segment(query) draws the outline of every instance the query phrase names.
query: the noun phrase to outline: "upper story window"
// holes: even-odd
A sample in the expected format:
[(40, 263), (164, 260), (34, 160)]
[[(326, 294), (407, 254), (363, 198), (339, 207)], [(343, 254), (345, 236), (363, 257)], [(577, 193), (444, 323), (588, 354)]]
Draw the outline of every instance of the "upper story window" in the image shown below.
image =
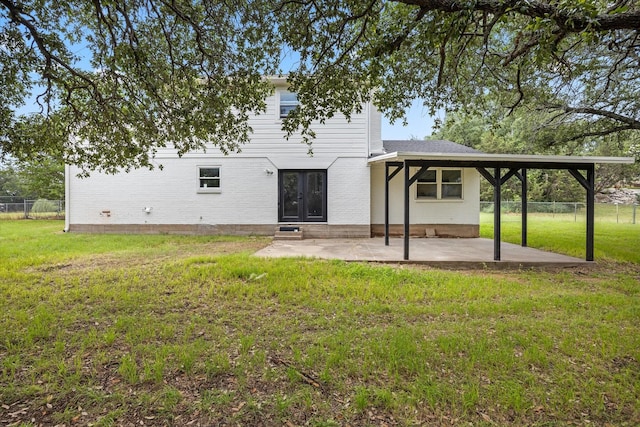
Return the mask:
[(279, 118), (286, 118), (292, 110), (294, 110), (299, 104), (296, 93), (287, 91), (281, 91), (279, 94)]
[(461, 200), (463, 195), (462, 186), (462, 169), (428, 169), (418, 178), (416, 186), (416, 198), (420, 200)]
[(220, 192), (220, 166), (198, 166), (198, 192)]

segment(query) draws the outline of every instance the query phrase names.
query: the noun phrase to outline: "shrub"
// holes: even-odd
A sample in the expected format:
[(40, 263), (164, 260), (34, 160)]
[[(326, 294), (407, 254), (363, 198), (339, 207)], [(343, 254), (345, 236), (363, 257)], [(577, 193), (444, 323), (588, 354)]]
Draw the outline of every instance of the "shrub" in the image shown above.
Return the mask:
[(33, 205), (30, 212), (37, 213), (43, 213), (56, 212), (59, 210), (59, 206), (56, 202), (45, 199), (38, 199)]

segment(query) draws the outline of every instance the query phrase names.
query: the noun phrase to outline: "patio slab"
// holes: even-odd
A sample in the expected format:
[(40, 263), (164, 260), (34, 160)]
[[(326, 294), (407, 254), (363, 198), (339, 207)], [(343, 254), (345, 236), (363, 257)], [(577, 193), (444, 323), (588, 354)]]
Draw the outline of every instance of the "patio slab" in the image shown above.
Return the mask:
[(454, 239), (440, 238), (411, 238), (410, 243), (410, 256), (408, 261), (403, 259), (403, 238), (390, 238), (390, 246), (385, 246), (383, 238), (363, 239), (312, 239), (295, 241), (275, 240), (267, 247), (254, 254), (261, 257), (308, 257), (326, 259), (339, 259), (347, 261), (394, 263), (409, 263), (430, 265), (438, 267), (455, 268), (522, 268), (569, 267), (591, 264), (585, 260), (508, 243), (501, 243), (501, 261), (493, 261), (493, 240), (481, 238)]

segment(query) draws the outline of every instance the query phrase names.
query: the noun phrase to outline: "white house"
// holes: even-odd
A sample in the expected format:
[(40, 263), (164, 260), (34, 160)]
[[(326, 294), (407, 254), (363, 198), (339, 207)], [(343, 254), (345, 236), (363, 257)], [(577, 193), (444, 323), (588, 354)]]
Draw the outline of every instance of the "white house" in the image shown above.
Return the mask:
[[(276, 80), (274, 95), (267, 99), (268, 112), (250, 118), (250, 124), (254, 131), (250, 143), (237, 154), (224, 155), (212, 145), (204, 152), (192, 152), (180, 158), (170, 149), (157, 152), (156, 161), (165, 168), (151, 171), (144, 169), (112, 175), (93, 172), (89, 178), (77, 178), (78, 169), (72, 165), (66, 166), (66, 230), (71, 232), (116, 233), (246, 234), (272, 235), (281, 227), (300, 227), (305, 238), (346, 237), (366, 237), (383, 234), (385, 219), (385, 165), (369, 162), (373, 157), (394, 151), (429, 152), (466, 152), (471, 149), (446, 141), (381, 141), (381, 114), (370, 104), (348, 121), (340, 115), (314, 127), (313, 156), (307, 154), (308, 147), (293, 138), (285, 140), (281, 125), (282, 117), (297, 104), (295, 95), (287, 91), (284, 80)], [(411, 234), (424, 236), (427, 230), (448, 236), (478, 237), (480, 174), (473, 168), (428, 168), (411, 188)], [(389, 217), (391, 234), (402, 234), (404, 194), (402, 180), (390, 181), (390, 208)]]

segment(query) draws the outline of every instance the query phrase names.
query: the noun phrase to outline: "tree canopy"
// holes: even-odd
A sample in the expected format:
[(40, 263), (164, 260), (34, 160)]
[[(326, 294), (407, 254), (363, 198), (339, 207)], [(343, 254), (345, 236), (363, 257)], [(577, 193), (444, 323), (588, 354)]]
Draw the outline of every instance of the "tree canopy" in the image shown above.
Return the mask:
[[(265, 99), (273, 90), (264, 75), (287, 74), (302, 104), (282, 125), (290, 133), (301, 132), (306, 143), (313, 139), (313, 124), (341, 112), (348, 116), (371, 98), (392, 120), (403, 119), (405, 109), (417, 97), (432, 109), (479, 111), (497, 120), (517, 110), (545, 111), (542, 127), (567, 129), (555, 143), (640, 130), (640, 4), (635, 0), (560, 0), (551, 2), (532, 0), (256, 0), (214, 2), (189, 0), (0, 0), (0, 151), (19, 158), (45, 152), (81, 166), (113, 172), (120, 167), (152, 166), (155, 149), (174, 146), (181, 154), (212, 142), (225, 152), (235, 151), (251, 139), (247, 116), (265, 111)], [(40, 109), (34, 114), (24, 114), (24, 107), (34, 97)], [(282, 62), (287, 55), (299, 58), (292, 64)]]
[[(487, 153), (544, 154), (586, 156), (633, 156), (640, 161), (640, 133), (620, 132), (604, 136), (589, 137), (587, 142), (574, 140), (561, 144), (555, 144), (555, 141), (564, 139), (578, 130), (589, 127), (588, 122), (575, 121), (572, 125), (556, 129), (540, 128), (540, 124), (547, 120), (550, 113), (541, 111), (535, 112), (518, 110), (496, 123), (481, 114), (457, 112), (448, 115), (440, 128), (432, 138), (452, 140)], [(528, 171), (528, 188), (530, 200), (545, 201), (575, 201), (584, 199), (584, 188), (575, 180), (570, 178), (566, 170), (533, 170)], [(596, 192), (619, 184), (632, 183), (640, 174), (640, 162), (633, 164), (596, 164)], [(520, 199), (520, 184), (518, 180), (509, 180), (503, 189), (503, 194), (507, 200)], [(485, 180), (481, 180), (481, 200), (491, 200), (494, 188)]]

